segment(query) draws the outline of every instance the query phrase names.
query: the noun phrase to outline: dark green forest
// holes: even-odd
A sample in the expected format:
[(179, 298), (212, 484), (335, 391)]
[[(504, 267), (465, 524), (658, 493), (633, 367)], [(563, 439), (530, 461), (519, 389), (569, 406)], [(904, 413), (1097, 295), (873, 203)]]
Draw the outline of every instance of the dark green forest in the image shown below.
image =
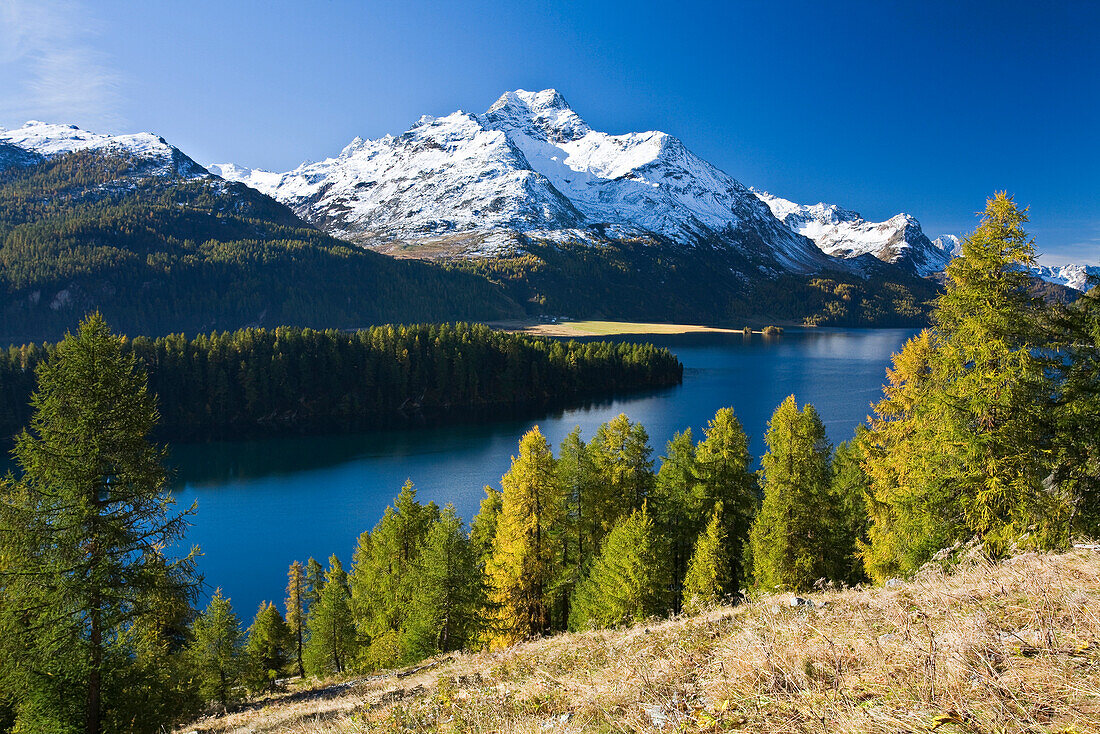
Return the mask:
[(687, 248), (668, 241), (636, 240), (585, 246), (528, 240), (519, 255), (438, 263), (386, 257), (330, 237), (303, 223), (288, 208), (245, 186), (216, 179), (148, 175), (148, 163), (125, 155), (79, 152), (0, 170), (0, 344), (58, 340), (82, 314), (98, 309), (120, 332), (153, 336), (284, 325), (317, 328), (357, 328), (375, 324), (504, 319), (540, 315), (702, 323), (790, 322), (842, 326), (890, 326), (924, 324), (937, 285), (868, 258), (864, 278), (848, 272), (765, 276), (743, 255), (719, 244)]
[[(160, 418), (158, 436), (174, 439), (206, 439), (212, 437), (341, 430), (385, 426), (412, 419), (459, 412), (468, 419), (481, 411), (498, 415), (623, 391), (670, 386), (680, 382), (683, 367), (671, 352), (645, 344), (562, 341), (499, 332), (481, 324), (382, 326), (351, 332), (284, 327), (215, 333), (190, 339), (182, 335), (124, 340), (123, 352), (135, 355), (147, 373), (150, 389), (157, 395)], [(56, 345), (30, 345), (0, 351), (0, 433), (9, 437), (27, 422), (37, 364), (56, 355)]]
[(523, 313), (497, 286), (475, 276), (412, 260), (397, 260), (349, 245), (305, 225), (288, 208), (242, 185), (215, 180), (141, 176), (140, 162), (125, 156), (76, 153), (55, 157), (30, 167), (9, 167), (0, 174), (0, 344), (59, 339), (83, 313), (98, 310), (124, 333), (154, 335), (280, 325), (327, 328), (353, 328), (382, 323), (496, 319)]

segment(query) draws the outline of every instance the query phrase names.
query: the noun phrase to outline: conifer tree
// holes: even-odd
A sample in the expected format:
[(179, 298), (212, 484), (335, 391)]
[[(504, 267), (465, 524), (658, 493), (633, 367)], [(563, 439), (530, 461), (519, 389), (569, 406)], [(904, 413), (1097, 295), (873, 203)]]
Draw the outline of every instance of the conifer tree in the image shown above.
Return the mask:
[(357, 652), (356, 628), (351, 608), (351, 600), (342, 564), (334, 554), (330, 558), (320, 599), (310, 610), (307, 623), (308, 636), (304, 652), (306, 671), (318, 678), (330, 673), (341, 673), (346, 670)]
[(1057, 375), (1058, 391), (1053, 398), (1048, 417), (1055, 440), (1054, 479), (1064, 494), (1071, 513), (1069, 524), (1070, 531), (1085, 537), (1100, 537), (1100, 286), (1100, 278), (1093, 277), (1090, 282), (1091, 288), (1067, 308), (1056, 308), (1051, 327), (1058, 336), (1054, 343), (1054, 358), (1048, 361), (1048, 368)]
[(482, 500), (478, 512), (471, 523), (470, 536), (472, 550), (481, 568), (484, 569), (492, 553), (498, 522), (502, 508), (503, 497), (501, 492), (488, 485), (484, 487), (486, 495)]
[(352, 604), (359, 638), (370, 643), (367, 655), (371, 660), (370, 667), (392, 666), (404, 660), (406, 654), (400, 647), (417, 584), (416, 565), (429, 530), (439, 515), (438, 507), (433, 503), (422, 505), (416, 499), (416, 491), (411, 482), (406, 482), (392, 506), (387, 508), (382, 518), (372, 531), (361, 536), (353, 558), (353, 567), (349, 582), (352, 595)]
[(651, 495), (655, 481), (648, 434), (642, 425), (632, 421), (623, 413), (599, 427), (589, 446), (589, 453), (596, 472), (598, 493), (593, 502), (593, 537), (591, 542), (598, 544), (604, 535), (623, 517), (640, 508)]
[(560, 554), (559, 564), (560, 574), (553, 587), (554, 606), (552, 624), (555, 629), (564, 629), (568, 621), (570, 600), (586, 560), (597, 551), (593, 538), (597, 535), (593, 527), (594, 512), (593, 503), (598, 494), (596, 471), (587, 447), (582, 438), (580, 426), (575, 426), (562, 442), (557, 463), (557, 473), (562, 494), (563, 512), (562, 521), (552, 532)]
[[(180, 541), (186, 526), (185, 514), (173, 514), (162, 465), (163, 451), (146, 440), (158, 417), (143, 374), (98, 313), (82, 321), (76, 335), (67, 335), (50, 359), (39, 364), (30, 426), (16, 438), (13, 454), (22, 476), (0, 480), (0, 689), (14, 697), (17, 730), (77, 730), (98, 734), (118, 702), (106, 697), (109, 687), (131, 676), (139, 662), (133, 655), (111, 655), (131, 628), (154, 619), (166, 605), (190, 602), (193, 592), (193, 553), (182, 560), (166, 561), (160, 549)], [(149, 678), (145, 685), (157, 687), (164, 682)]]
[(702, 509), (695, 502), (696, 495), (695, 486), (698, 482), (696, 462), (696, 452), (691, 429), (687, 427), (684, 431), (676, 433), (666, 446), (666, 452), (656, 478), (653, 506), (655, 521), (659, 530), (669, 540), (674, 610), (679, 611), (682, 598), (682, 587), (697, 530), (697, 518)]
[(260, 607), (252, 624), (247, 631), (246, 655), (247, 661), (247, 677), (250, 688), (257, 691), (267, 688), (273, 692), (276, 690), (276, 682), (284, 673), (294, 656), (294, 642), (291, 629), (273, 603), (263, 602)]
[(308, 613), (313, 604), (318, 602), (325, 583), (325, 573), (323, 565), (311, 556), (307, 561), (305, 570), (306, 586), (304, 597), (306, 613)]
[(226, 706), (238, 697), (238, 689), (245, 666), (244, 638), (237, 615), (233, 612), (230, 600), (218, 588), (206, 608), (196, 619), (193, 626), (189, 655), (198, 681), (201, 694), (206, 701), (214, 701)]
[[(748, 440), (732, 408), (726, 407), (718, 410), (705, 429), (705, 438), (698, 445), (696, 455), (698, 482), (695, 486), (695, 496), (692, 505), (697, 517), (706, 518), (720, 502), (723, 508), (722, 515), (729, 567), (731, 591), (739, 588), (742, 580), (743, 552), (757, 509), (757, 483), (754, 475), (749, 469), (751, 458), (748, 449)], [(703, 530), (697, 526), (696, 532)]]
[(608, 627), (639, 621), (668, 611), (670, 604), (668, 588), (670, 579), (667, 544), (657, 531), (645, 505), (617, 524), (605, 538), (587, 574), (577, 588), (571, 608), (570, 628), (576, 630)]
[(448, 504), (429, 531), (416, 565), (417, 592), (412, 597), (409, 616), (405, 626), (406, 632), (405, 648), (410, 661), (422, 659), (438, 653), (461, 649), (473, 643), (480, 633), (484, 591), (476, 557), (452, 505)]
[(762, 459), (761, 477), (764, 493), (763, 504), (750, 533), (751, 553), (756, 584), (765, 589), (807, 590), (819, 579), (828, 576), (829, 507), (830, 449), (823, 425), (813, 406), (808, 404), (800, 411), (792, 394), (777, 408), (769, 422), (766, 437), (767, 452)]
[(1038, 352), (1047, 340), (1037, 329), (1041, 308), (1028, 293), (1025, 267), (1033, 262), (1035, 248), (1022, 227), (1028, 215), (1001, 191), (988, 200), (980, 227), (962, 242), (962, 254), (948, 266), (945, 292), (935, 302), (933, 330), (910, 342), (896, 358), (884, 400), (875, 407), (876, 415), (862, 445), (871, 482), (873, 524), (865, 553), (869, 572), (877, 579), (914, 570), (940, 548), (975, 537), (982, 538), (986, 551), (996, 556), (1016, 542), (1050, 548), (1067, 542), (1071, 507), (1064, 493), (1045, 491), (1043, 481), (1051, 473), (1051, 442), (1046, 423), (1050, 395), (1056, 392)]
[(690, 614), (695, 614), (722, 601), (729, 592), (731, 578), (725, 533), (725, 524), (722, 517), (723, 507), (722, 503), (718, 502), (703, 533), (699, 535), (686, 575), (683, 588), (683, 609)]
[(489, 579), (496, 611), (494, 642), (506, 645), (549, 630), (551, 622), (552, 586), (560, 571), (557, 565), (558, 557), (551, 532), (563, 522), (561, 496), (555, 461), (548, 443), (536, 426), (520, 439), (518, 456), (513, 457), (510, 469), (502, 478), (502, 510), (497, 526), (493, 554), (489, 567)]
[(306, 617), (305, 606), (305, 595), (307, 588), (305, 571), (300, 561), (295, 561), (289, 566), (287, 593), (285, 605), (286, 611), (286, 621), (292, 636), (294, 662), (299, 676), (304, 678), (303, 644), (304, 646)]
[(855, 441), (840, 443), (832, 457), (830, 488), (831, 499), (829, 507), (831, 538), (828, 544), (828, 558), (832, 566), (827, 574), (830, 579), (852, 585), (868, 580), (859, 549), (868, 539), (869, 517), (866, 500), (870, 485), (869, 479), (862, 467), (862, 453), (860, 449), (860, 438), (866, 429), (862, 426), (857, 428)]

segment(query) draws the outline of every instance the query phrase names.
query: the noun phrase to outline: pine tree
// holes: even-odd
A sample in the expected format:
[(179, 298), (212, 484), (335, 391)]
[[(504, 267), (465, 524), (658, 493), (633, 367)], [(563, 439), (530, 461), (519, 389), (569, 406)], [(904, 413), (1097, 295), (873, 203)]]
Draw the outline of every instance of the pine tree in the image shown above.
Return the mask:
[(570, 628), (576, 630), (598, 627), (609, 627), (638, 621), (667, 612), (670, 605), (668, 588), (670, 579), (667, 545), (656, 529), (644, 504), (617, 524), (605, 538), (599, 554), (594, 560), (587, 575), (577, 587), (571, 610)]
[(750, 533), (750, 540), (755, 582), (762, 588), (801, 591), (812, 587), (815, 581), (828, 575), (828, 553), (830, 449), (823, 425), (813, 406), (808, 404), (800, 411), (792, 394), (775, 411), (769, 423), (766, 438), (767, 452), (762, 459), (763, 504)]
[(304, 651), (304, 660), (307, 671), (318, 678), (330, 673), (343, 673), (354, 659), (357, 649), (356, 629), (351, 607), (351, 599), (342, 565), (338, 558), (334, 555), (329, 558), (329, 566), (319, 600), (311, 607), (307, 622), (308, 636)]
[(597, 536), (592, 523), (596, 515), (593, 505), (598, 494), (596, 471), (587, 447), (581, 437), (580, 427), (576, 426), (562, 442), (557, 463), (557, 473), (562, 495), (561, 499), (563, 510), (562, 522), (554, 529), (552, 534), (560, 555), (558, 562), (560, 573), (553, 585), (553, 604), (552, 625), (554, 629), (564, 629), (568, 621), (570, 600), (587, 559), (598, 550), (593, 539)]
[(1028, 293), (1025, 267), (1033, 262), (1034, 246), (1022, 228), (1028, 218), (1003, 191), (988, 200), (980, 227), (962, 243), (962, 255), (948, 266), (945, 292), (935, 301), (933, 330), (910, 342), (896, 359), (885, 398), (875, 407), (876, 415), (862, 445), (871, 480), (873, 526), (865, 553), (869, 572), (877, 579), (914, 570), (940, 548), (973, 537), (982, 538), (986, 551), (995, 556), (1017, 542), (1040, 547), (1053, 547), (1068, 541), (1071, 504), (1063, 493), (1045, 491), (1043, 483), (1051, 470), (1051, 441), (1047, 421), (1050, 396), (1056, 392), (1039, 352), (1047, 340), (1037, 329), (1041, 307)]
[(230, 600), (223, 596), (220, 587), (215, 592), (207, 607), (196, 619), (193, 626), (189, 655), (198, 681), (201, 694), (206, 701), (214, 701), (226, 706), (238, 697), (238, 689), (245, 666), (244, 638), (237, 615), (233, 612)]
[(185, 514), (173, 514), (162, 465), (163, 451), (147, 442), (158, 416), (144, 376), (99, 314), (88, 316), (37, 369), (38, 387), (31, 399), (31, 426), (16, 438), (13, 455), (22, 475), (0, 480), (0, 688), (15, 697), (16, 729), (100, 732), (114, 702), (104, 698), (113, 681), (127, 680), (136, 658), (109, 654), (129, 629), (155, 617), (165, 605), (193, 598), (193, 553), (182, 560), (166, 561), (160, 550), (179, 541), (186, 527)]
[(294, 642), (291, 629), (273, 603), (263, 602), (260, 607), (252, 624), (247, 631), (246, 657), (247, 663), (247, 677), (250, 688), (257, 691), (267, 688), (273, 692), (276, 690), (276, 682), (284, 673), (294, 656)]
[(486, 495), (482, 500), (478, 512), (471, 523), (470, 538), (473, 552), (479, 564), (483, 569), (491, 556), (498, 523), (503, 503), (503, 496), (501, 492), (490, 486), (484, 486)]
[(413, 596), (407, 621), (404, 646), (410, 661), (418, 660), (440, 653), (461, 649), (473, 643), (480, 633), (484, 591), (476, 557), (452, 505), (448, 504), (430, 530), (416, 564), (417, 591)]
[(684, 582), (683, 593), (683, 609), (690, 614), (695, 614), (722, 601), (729, 592), (731, 577), (725, 532), (725, 524), (722, 517), (723, 507), (722, 503), (718, 502), (704, 531), (698, 538), (688, 568)]
[(495, 537), (494, 550), (488, 570), (493, 597), (498, 613), (495, 623), (495, 643), (506, 645), (549, 630), (551, 621), (552, 585), (560, 570), (557, 566), (558, 557), (551, 532), (563, 522), (560, 485), (556, 473), (556, 463), (548, 443), (536, 426), (520, 439), (518, 457), (513, 457), (510, 469), (502, 478), (503, 503)]
[(731, 590), (737, 590), (743, 580), (741, 572), (744, 564), (743, 552), (757, 509), (757, 483), (754, 475), (749, 469), (751, 458), (748, 449), (748, 440), (731, 407), (718, 410), (705, 429), (705, 437), (697, 447), (696, 464), (699, 481), (695, 486), (694, 510), (698, 518), (708, 517), (719, 503), (724, 507), (722, 514), (728, 558)]
[(305, 609), (305, 594), (307, 587), (304, 567), (299, 561), (294, 561), (288, 571), (288, 578), (287, 595), (285, 604), (286, 612), (286, 620), (292, 636), (294, 652), (294, 659), (299, 677), (304, 677), (303, 644), (304, 644), (306, 616)]

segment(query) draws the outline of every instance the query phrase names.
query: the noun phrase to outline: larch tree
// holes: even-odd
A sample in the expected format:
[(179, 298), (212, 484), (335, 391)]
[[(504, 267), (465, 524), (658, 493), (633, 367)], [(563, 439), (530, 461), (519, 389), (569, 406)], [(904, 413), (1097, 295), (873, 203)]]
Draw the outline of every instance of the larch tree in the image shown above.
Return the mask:
[(357, 651), (356, 629), (351, 607), (351, 601), (346, 575), (338, 558), (334, 555), (330, 557), (320, 598), (310, 610), (308, 621), (308, 635), (304, 653), (305, 665), (308, 672), (318, 678), (330, 673), (344, 673), (354, 659)]
[(263, 602), (260, 607), (252, 624), (247, 631), (246, 656), (247, 678), (250, 689), (257, 691), (265, 689), (275, 692), (277, 681), (284, 673), (295, 657), (295, 645), (291, 628), (273, 603)]
[(933, 329), (912, 342), (896, 358), (889, 388), (862, 443), (871, 479), (873, 525), (866, 555), (870, 574), (878, 579), (914, 570), (941, 547), (979, 537), (987, 553), (996, 556), (1018, 542), (1035, 547), (1055, 547), (1068, 541), (1071, 505), (1064, 493), (1047, 491), (1043, 483), (1052, 471), (1052, 442), (1047, 420), (1051, 395), (1056, 391), (1040, 352), (1048, 345), (1037, 327), (1043, 309), (1029, 293), (1026, 267), (1034, 261), (1034, 246), (1023, 227), (1028, 215), (1001, 191), (988, 200), (980, 226), (962, 242), (962, 254), (947, 266), (945, 292), (934, 302)]
[[(153, 629), (159, 611), (180, 601), (187, 607), (194, 596), (193, 554), (178, 560), (166, 560), (161, 550), (180, 541), (186, 528), (186, 513), (174, 513), (162, 463), (164, 451), (147, 440), (159, 417), (143, 373), (98, 313), (82, 320), (76, 335), (67, 334), (50, 359), (39, 364), (30, 427), (16, 437), (13, 454), (19, 473), (0, 480), (0, 688), (14, 698), (17, 730), (101, 732), (141, 667), (137, 649), (112, 655), (130, 629), (148, 619)], [(159, 686), (164, 682), (151, 679), (140, 685)]]
[(306, 618), (305, 595), (307, 588), (304, 568), (299, 561), (295, 561), (289, 566), (287, 593), (285, 604), (286, 612), (285, 618), (292, 636), (294, 661), (299, 677), (304, 677), (303, 644), (304, 646)]
[(205, 610), (199, 614), (194, 623), (189, 654), (202, 696), (207, 701), (214, 701), (226, 706), (238, 697), (238, 691), (245, 668), (244, 636), (242, 632), (239, 619), (232, 609), (231, 600), (224, 596), (219, 588), (215, 592)]
[(686, 574), (683, 586), (683, 610), (690, 614), (694, 614), (719, 603), (725, 598), (731, 589), (731, 574), (727, 546), (725, 524), (722, 517), (723, 509), (722, 502), (717, 502), (705, 529), (698, 537)]
[(651, 495), (655, 481), (648, 434), (642, 425), (632, 421), (623, 413), (600, 426), (589, 445), (588, 450), (596, 472), (598, 493), (593, 504), (592, 542), (598, 544), (605, 534), (623, 517), (640, 508)]
[(679, 611), (682, 600), (682, 587), (697, 530), (699, 509), (693, 501), (698, 477), (696, 462), (696, 451), (691, 428), (675, 434), (666, 445), (666, 452), (656, 477), (654, 496), (652, 504), (654, 520), (659, 530), (669, 541), (674, 609)]
[(416, 564), (416, 591), (412, 597), (408, 618), (406, 622), (404, 647), (410, 660), (419, 660), (441, 652), (448, 652), (469, 646), (478, 639), (481, 629), (481, 612), (483, 608), (484, 586), (470, 541), (452, 505), (448, 504), (437, 521), (431, 526)]
[(551, 532), (563, 522), (563, 510), (555, 460), (548, 443), (536, 426), (520, 439), (518, 456), (513, 457), (510, 469), (502, 478), (502, 508), (496, 531), (493, 554), (488, 570), (492, 597), (497, 613), (494, 623), (493, 644), (505, 645), (547, 632), (551, 626), (552, 586), (560, 571), (557, 563), (560, 558)]
[(655, 526), (644, 504), (619, 522), (605, 538), (588, 572), (577, 588), (571, 609), (570, 628), (575, 630), (610, 627), (639, 621), (667, 612), (670, 607), (669, 589), (670, 573), (667, 544)]
[[(708, 518), (720, 502), (723, 508), (721, 513), (727, 552), (730, 590), (736, 590), (744, 579), (744, 549), (758, 506), (756, 477), (749, 467), (751, 461), (747, 437), (732, 408), (726, 407), (718, 410), (704, 430), (704, 438), (696, 449), (696, 469), (698, 477), (691, 506), (696, 517)], [(696, 534), (703, 528), (696, 526)]]
[(307, 614), (314, 603), (318, 602), (325, 583), (325, 571), (323, 565), (314, 558), (310, 557), (307, 561), (305, 569), (305, 574), (306, 584), (304, 596), (305, 606)]
[(764, 496), (762, 506), (750, 533), (751, 556), (756, 584), (765, 589), (783, 589), (802, 591), (811, 588), (817, 579), (828, 577), (830, 477), (830, 448), (822, 422), (813, 406), (808, 404), (800, 411), (792, 394), (775, 411), (768, 425), (766, 436), (767, 451), (763, 457), (761, 473)]
[(563, 506), (563, 520), (553, 533), (560, 555), (559, 563), (560, 573), (554, 585), (554, 617), (553, 624), (556, 629), (565, 629), (569, 614), (569, 603), (586, 560), (595, 553), (593, 520), (596, 516), (593, 505), (598, 494), (596, 471), (587, 447), (581, 436), (581, 429), (577, 425), (562, 441), (557, 462), (557, 470)]

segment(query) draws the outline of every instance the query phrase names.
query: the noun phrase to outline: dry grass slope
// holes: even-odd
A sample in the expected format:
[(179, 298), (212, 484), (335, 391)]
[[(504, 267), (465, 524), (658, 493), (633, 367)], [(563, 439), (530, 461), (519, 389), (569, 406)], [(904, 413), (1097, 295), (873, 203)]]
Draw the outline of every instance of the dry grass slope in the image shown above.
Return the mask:
[(519, 645), (500, 652), (446, 656), (417, 669), (297, 691), (221, 718), (206, 719), (188, 728), (206, 732), (627, 732), (1052, 732), (1071, 733), (1100, 732), (1100, 552), (1079, 550), (1059, 555), (1025, 554), (995, 565), (972, 557), (950, 572), (928, 568), (908, 584), (812, 594), (808, 605), (791, 606), (792, 596), (780, 594), (695, 617), (669, 620), (624, 630), (563, 635)]

